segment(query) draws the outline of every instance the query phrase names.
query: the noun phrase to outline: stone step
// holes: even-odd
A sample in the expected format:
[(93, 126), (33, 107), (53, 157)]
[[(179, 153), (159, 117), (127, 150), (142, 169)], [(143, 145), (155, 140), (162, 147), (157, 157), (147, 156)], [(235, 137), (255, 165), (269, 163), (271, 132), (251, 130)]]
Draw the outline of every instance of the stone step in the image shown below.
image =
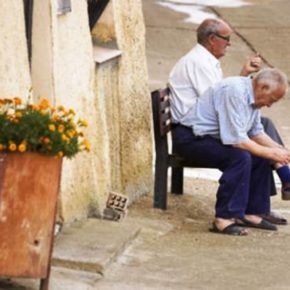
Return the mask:
[(53, 252), (52, 265), (55, 267), (60, 267), (97, 273), (103, 274), (105, 268), (120, 254), (124, 251), (128, 244), (137, 237), (142, 227), (131, 219), (127, 218), (118, 222), (91, 218), (85, 221), (75, 223), (66, 228), (63, 228), (60, 234), (56, 237)]

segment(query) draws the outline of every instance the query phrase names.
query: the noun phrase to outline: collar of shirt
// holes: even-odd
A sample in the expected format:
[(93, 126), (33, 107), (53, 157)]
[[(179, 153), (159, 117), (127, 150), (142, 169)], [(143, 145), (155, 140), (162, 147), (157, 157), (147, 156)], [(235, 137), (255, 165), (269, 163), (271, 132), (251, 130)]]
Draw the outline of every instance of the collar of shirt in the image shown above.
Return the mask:
[(199, 54), (199, 55), (203, 55), (204, 57), (208, 59), (208, 60), (212, 65), (217, 67), (217, 68), (221, 69), (221, 66), (219, 60), (212, 54), (203, 46), (200, 44), (198, 42), (194, 48)]
[(248, 103), (254, 107), (255, 103), (254, 92), (253, 88), (252, 79), (248, 77), (244, 79), (247, 83), (247, 99)]

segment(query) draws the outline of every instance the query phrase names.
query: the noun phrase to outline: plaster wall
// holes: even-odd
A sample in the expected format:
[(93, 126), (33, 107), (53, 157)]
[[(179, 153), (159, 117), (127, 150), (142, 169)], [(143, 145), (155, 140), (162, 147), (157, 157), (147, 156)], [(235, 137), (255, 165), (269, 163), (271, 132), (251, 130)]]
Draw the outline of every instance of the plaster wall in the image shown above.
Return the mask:
[(87, 119), (89, 127), (86, 133), (92, 145), (92, 152), (79, 154), (72, 160), (64, 160), (64, 166), (62, 174), (61, 197), (61, 215), (65, 221), (86, 217), (96, 210), (100, 208), (100, 194), (105, 190), (100, 187), (103, 174), (101, 163), (103, 152), (97, 150), (97, 131), (95, 125), (97, 123), (98, 113), (94, 105), (94, 67), (92, 41), (88, 23), (87, 4), (85, 0), (71, 0), (72, 8), (72, 12), (57, 16), (55, 2), (51, 0), (52, 36), (53, 70), (56, 104), (61, 104), (69, 108), (74, 108), (81, 118)]
[[(92, 33), (94, 41), (97, 45), (101, 45), (120, 50), (122, 54), (118, 61), (117, 85), (118, 95), (118, 100), (119, 136), (113, 135), (119, 138), (120, 170), (121, 185), (120, 191), (128, 195), (133, 200), (143, 194), (152, 190), (152, 138), (151, 103), (148, 85), (148, 80), (147, 67), (145, 55), (145, 32), (144, 21), (142, 11), (142, 5), (140, 0), (111, 0), (110, 3), (95, 26)], [(117, 127), (116, 122), (112, 123)]]
[(34, 96), (42, 97), (43, 98), (47, 98), (54, 106), (56, 102), (55, 97), (54, 70), (53, 65), (53, 53), (52, 40), (51, 9), (50, 1), (48, 0), (42, 1), (34, 1), (33, 14), (32, 44), (31, 71), (32, 84)]
[(148, 86), (148, 80), (147, 67), (145, 53), (145, 31), (141, 0), (111, 0), (114, 8), (114, 12), (116, 39), (118, 47), (122, 52), (122, 56), (120, 59), (118, 76), (119, 88), (120, 133), (121, 151), (121, 170), (123, 191), (133, 200), (142, 194), (151, 191), (152, 187), (152, 147), (151, 130), (152, 126), (151, 113), (151, 101)]
[(107, 186), (107, 192), (110, 191), (122, 192), (121, 157), (120, 128), (119, 103), (118, 80), (118, 66), (119, 60), (115, 59), (96, 66), (95, 77), (95, 106), (99, 111), (96, 127), (99, 134), (99, 140), (97, 143), (99, 153), (104, 147), (103, 156), (103, 164), (106, 164), (103, 174), (104, 178), (108, 181), (103, 183)]
[(0, 20), (0, 34), (1, 38), (0, 45), (0, 87), (1, 97), (19, 96), (23, 98), (27, 97), (31, 84), (29, 69), (28, 56), (26, 41), (24, 21), (23, 2), (22, 0), (12, 0), (8, 1), (1, 1)]

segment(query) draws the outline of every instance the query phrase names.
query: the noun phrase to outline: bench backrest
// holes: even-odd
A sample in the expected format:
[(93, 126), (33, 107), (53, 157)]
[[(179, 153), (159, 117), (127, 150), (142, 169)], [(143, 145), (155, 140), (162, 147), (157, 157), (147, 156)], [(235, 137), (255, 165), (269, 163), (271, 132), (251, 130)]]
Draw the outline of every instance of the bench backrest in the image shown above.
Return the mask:
[(169, 88), (164, 88), (166, 89), (160, 89), (153, 92), (152, 93), (152, 98), (153, 114), (154, 120), (156, 119), (159, 130), (159, 132), (161, 136), (165, 136), (171, 129), (171, 115), (170, 111), (169, 92)]
[(154, 132), (156, 152), (160, 150), (165, 150), (168, 154), (168, 146), (167, 135), (171, 130), (171, 117), (169, 97), (169, 88), (164, 88), (166, 89), (161, 89), (154, 91), (151, 93), (154, 128)]

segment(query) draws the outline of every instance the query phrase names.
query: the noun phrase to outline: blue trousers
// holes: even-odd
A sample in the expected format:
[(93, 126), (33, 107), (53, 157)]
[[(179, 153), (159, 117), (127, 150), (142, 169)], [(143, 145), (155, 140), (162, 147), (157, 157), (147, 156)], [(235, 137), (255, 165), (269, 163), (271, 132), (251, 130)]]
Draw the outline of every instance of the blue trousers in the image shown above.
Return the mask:
[(246, 214), (268, 214), (270, 211), (270, 199), (272, 171), (270, 161), (250, 154), (249, 152), (241, 149), (235, 148), (229, 145), (224, 145), (218, 140), (209, 136), (199, 137), (194, 136), (191, 129), (181, 126), (176, 126), (172, 131), (174, 151), (183, 157), (193, 162), (199, 166), (212, 168), (216, 168), (222, 171), (222, 175), (219, 181), (215, 210), (216, 212), (216, 217), (227, 218), (242, 218)]
[[(261, 117), (261, 121), (264, 128), (265, 133), (269, 135), (274, 141), (283, 146), (284, 146), (282, 139), (278, 131), (273, 122), (269, 118), (265, 117)], [(275, 185), (274, 178), (272, 178), (271, 185), (271, 194), (272, 196), (277, 194), (276, 186)], [(272, 166), (272, 170), (274, 170), (273, 164), (274, 166), (275, 162), (271, 161)]]
[(281, 137), (278, 131), (273, 122), (269, 118), (265, 117), (261, 117), (261, 122), (263, 126), (265, 133), (266, 133), (276, 142), (281, 145), (284, 145)]

